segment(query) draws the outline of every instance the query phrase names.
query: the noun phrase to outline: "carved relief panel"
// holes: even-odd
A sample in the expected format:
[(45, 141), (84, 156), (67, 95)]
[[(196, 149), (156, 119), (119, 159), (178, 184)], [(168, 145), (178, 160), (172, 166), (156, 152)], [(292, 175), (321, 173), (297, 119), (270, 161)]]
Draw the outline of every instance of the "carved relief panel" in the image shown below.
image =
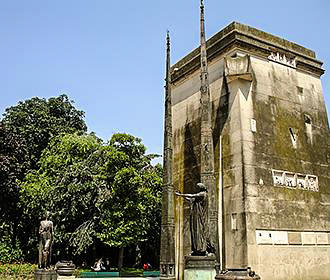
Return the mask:
[(283, 53), (282, 53), (275, 51), (274, 52), (270, 52), (272, 53), (268, 56), (268, 59), (291, 67), (296, 68), (296, 60), (295, 58), (291, 58), (287, 56)]
[(308, 175), (297, 173), (290, 172), (288, 171), (272, 170), (273, 182), (274, 186), (292, 188), (317, 192), (319, 191), (318, 181), (318, 177), (314, 175)]

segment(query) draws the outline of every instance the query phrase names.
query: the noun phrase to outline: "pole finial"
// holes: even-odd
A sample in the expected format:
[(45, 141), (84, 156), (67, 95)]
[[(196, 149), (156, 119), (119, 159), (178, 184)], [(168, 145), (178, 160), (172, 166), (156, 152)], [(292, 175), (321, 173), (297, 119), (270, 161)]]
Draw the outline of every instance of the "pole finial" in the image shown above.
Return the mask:
[(204, 8), (205, 10), (204, 5), (204, 0), (201, 0), (200, 3), (200, 20), (203, 21), (204, 21)]
[(169, 49), (170, 47), (170, 33), (168, 29), (166, 35), (167, 48)]

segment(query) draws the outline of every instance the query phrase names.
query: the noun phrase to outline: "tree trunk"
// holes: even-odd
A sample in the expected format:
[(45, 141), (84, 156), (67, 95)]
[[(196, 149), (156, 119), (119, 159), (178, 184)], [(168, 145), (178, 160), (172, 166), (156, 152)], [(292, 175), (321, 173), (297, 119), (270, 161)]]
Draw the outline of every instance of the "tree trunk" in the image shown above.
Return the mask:
[(93, 264), (94, 265), (97, 260), (96, 249), (95, 243), (93, 246), (92, 252), (92, 256)]
[(118, 270), (120, 271), (121, 270), (123, 266), (124, 252), (124, 247), (120, 247), (119, 250), (118, 266)]

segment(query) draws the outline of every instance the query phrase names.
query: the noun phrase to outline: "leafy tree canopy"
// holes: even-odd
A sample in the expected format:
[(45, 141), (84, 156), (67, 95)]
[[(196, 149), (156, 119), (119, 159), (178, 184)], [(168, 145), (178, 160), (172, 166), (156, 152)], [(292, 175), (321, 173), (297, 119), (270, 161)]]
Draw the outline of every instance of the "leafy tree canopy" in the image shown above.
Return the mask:
[[(57, 243), (74, 254), (79, 255), (85, 252), (98, 240), (112, 247), (124, 247), (147, 239), (149, 230), (159, 214), (160, 204), (161, 178), (158, 167), (154, 167), (149, 163), (154, 156), (145, 154), (146, 149), (139, 138), (126, 134), (115, 134), (106, 145), (94, 135), (63, 134), (54, 138), (41, 155), (39, 170), (29, 173), (21, 189), (21, 202), (24, 207), (26, 220), (34, 221), (36, 227), (43, 212), (49, 210), (52, 214), (52, 219), (56, 227), (55, 234)], [(36, 240), (30, 240), (31, 244)]]
[(2, 121), (0, 121), (0, 212), (2, 216), (1, 219), (4, 221), (10, 221), (17, 217), (11, 214), (16, 212), (18, 200), (18, 185), (17, 180), (23, 178), (25, 174), (26, 166), (28, 161), (27, 152), (27, 147), (25, 141), (18, 136), (20, 135), (16, 135), (6, 128)]
[(22, 256), (19, 246), (19, 242), (17, 239), (17, 233), (20, 217), (19, 212), (17, 209), (17, 205), (19, 201), (18, 185), (17, 180), (24, 177), (26, 166), (26, 162), (28, 162), (27, 153), (27, 148), (24, 141), (18, 136), (7, 130), (3, 123), (0, 120), (0, 214), (0, 262), (5, 262), (13, 260), (18, 261)]
[[(150, 161), (157, 155), (145, 155), (146, 148), (139, 139), (127, 134), (114, 134), (109, 143), (110, 147), (115, 148), (112, 152), (108, 154), (106, 165), (107, 171), (112, 170), (116, 172), (107, 172), (107, 179), (111, 186), (110, 191), (106, 193), (101, 206), (103, 215), (101, 221), (101, 232), (97, 235), (102, 241), (111, 246), (121, 247), (125, 247), (142, 241), (146, 238), (148, 230), (151, 226), (150, 222), (152, 217), (156, 214), (155, 208), (159, 207), (161, 178), (157, 172), (155, 167), (151, 166)], [(121, 162), (116, 162), (118, 158), (122, 158)]]
[(47, 100), (36, 97), (19, 103), (15, 106), (7, 108), (0, 123), (0, 212), (1, 214), (0, 221), (4, 226), (0, 228), (0, 235), (6, 236), (6, 240), (11, 240), (11, 245), (14, 249), (17, 243), (17, 239), (25, 238), (25, 227), (20, 225), (22, 209), (19, 206), (19, 182), (22, 181), (29, 170), (37, 169), (37, 164), (43, 150), (48, 144), (51, 138), (61, 133), (72, 133), (80, 131), (86, 131), (86, 125), (83, 119), (84, 113), (76, 109), (66, 95), (62, 95)]
[(15, 106), (6, 109), (2, 120), (7, 129), (24, 140), (27, 146), (31, 169), (35, 169), (38, 161), (43, 150), (48, 144), (51, 138), (61, 133), (73, 133), (79, 131), (86, 131), (87, 129), (84, 119), (84, 112), (76, 109), (73, 104), (66, 95), (60, 95), (60, 96), (47, 99), (36, 97), (19, 103)]
[(151, 161), (157, 155), (148, 155), (141, 139), (122, 133), (114, 134), (108, 142), (104, 143), (93, 134), (87, 134), (83, 111), (77, 110), (65, 94), (51, 99), (32, 98), (7, 109), (0, 121), (0, 211), (4, 215), (0, 216), (1, 254), (8, 260), (20, 259), (24, 254), (26, 260), (35, 258), (38, 236), (36, 232), (41, 218), (46, 210), (50, 211), (55, 225), (55, 252), (62, 257), (86, 256), (95, 245), (104, 244), (111, 247), (124, 247), (143, 242), (151, 248), (150, 252), (158, 251), (160, 223), (161, 166), (152, 166)]

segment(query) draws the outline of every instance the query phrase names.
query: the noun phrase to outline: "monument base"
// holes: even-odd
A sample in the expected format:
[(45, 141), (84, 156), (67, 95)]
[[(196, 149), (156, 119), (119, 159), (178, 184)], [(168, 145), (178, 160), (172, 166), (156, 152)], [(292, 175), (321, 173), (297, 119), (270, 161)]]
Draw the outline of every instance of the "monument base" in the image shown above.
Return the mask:
[(186, 256), (185, 259), (184, 280), (199, 280), (201, 279), (206, 280), (212, 280), (214, 279), (216, 275), (215, 264), (215, 257), (213, 256)]
[(249, 266), (247, 269), (229, 269), (225, 271), (223, 271), (214, 278), (217, 280), (259, 280), (261, 279), (259, 275), (257, 275), (254, 271), (253, 272)]
[(35, 272), (35, 280), (57, 280), (57, 273), (53, 270), (40, 269), (36, 271)]

